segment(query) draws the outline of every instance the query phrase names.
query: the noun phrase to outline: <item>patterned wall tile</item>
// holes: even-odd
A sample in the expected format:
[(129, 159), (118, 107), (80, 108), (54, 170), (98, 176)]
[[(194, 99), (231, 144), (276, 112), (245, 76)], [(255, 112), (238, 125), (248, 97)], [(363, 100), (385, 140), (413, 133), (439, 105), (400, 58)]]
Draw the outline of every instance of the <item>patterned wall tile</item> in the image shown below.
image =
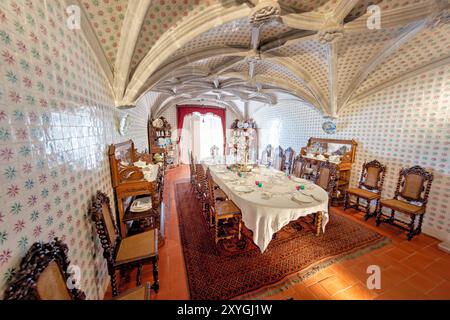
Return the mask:
[(0, 209), (0, 297), (25, 252), (36, 241), (47, 241), (59, 236), (69, 247), (69, 256), (73, 264), (80, 266), (82, 272), (81, 287), (90, 299), (102, 298), (107, 272), (101, 249), (88, 213), (89, 203), (96, 190), (105, 190), (113, 200), (107, 151), (108, 144), (130, 139), (118, 135), (116, 127), (117, 118), (130, 112), (132, 125), (131, 133), (136, 136), (138, 145), (145, 145), (145, 134), (137, 134), (146, 131), (147, 108), (143, 107), (125, 112), (116, 110), (106, 79), (81, 31), (71, 31), (66, 28), (65, 13), (66, 6), (62, 0), (46, 0), (44, 6), (34, 1), (6, 1), (0, 3), (0, 199), (2, 205)]
[(334, 135), (326, 135), (320, 127), (325, 120), (317, 110), (309, 106), (296, 102), (282, 102), (278, 105), (262, 109), (253, 115), (260, 129), (260, 147), (268, 144), (292, 147), (298, 152), (306, 144), (310, 136), (348, 139), (355, 139), (358, 143), (356, 162), (353, 166), (351, 182), (352, 187), (356, 185), (363, 162), (376, 158), (388, 166), (383, 197), (392, 197), (400, 168), (404, 166), (420, 165), (433, 170), (435, 177), (430, 195), (424, 226), (425, 232), (441, 239), (450, 237), (450, 216), (449, 212), (450, 180), (450, 67), (446, 66), (415, 77), (384, 90), (359, 102), (350, 105), (343, 110), (337, 122), (338, 132)]

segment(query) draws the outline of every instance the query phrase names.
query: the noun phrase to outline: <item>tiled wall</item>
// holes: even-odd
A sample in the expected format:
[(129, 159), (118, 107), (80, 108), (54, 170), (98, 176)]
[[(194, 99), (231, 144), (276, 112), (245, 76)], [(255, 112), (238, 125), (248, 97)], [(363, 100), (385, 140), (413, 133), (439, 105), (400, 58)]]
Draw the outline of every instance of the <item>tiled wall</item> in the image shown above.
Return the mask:
[(112, 97), (104, 76), (81, 31), (70, 31), (66, 27), (64, 2), (55, 0), (40, 1), (2, 0), (0, 4), (0, 241), (0, 299), (3, 293), (7, 282), (17, 268), (22, 256), (35, 241), (48, 241), (55, 237), (63, 239), (69, 247), (69, 256), (73, 264), (80, 266), (82, 272), (81, 289), (92, 299), (103, 297), (105, 281), (108, 281), (105, 264), (93, 224), (87, 214), (90, 201), (97, 189), (104, 190), (112, 197), (107, 148), (109, 144), (133, 138), (139, 147), (146, 147), (146, 132), (147, 106), (143, 105), (137, 109), (126, 111), (131, 115), (132, 123), (128, 137), (119, 137), (116, 127), (117, 119), (126, 112), (114, 110)]
[(425, 232), (446, 240), (450, 235), (450, 95), (450, 67), (446, 66), (412, 78), (375, 94), (344, 109), (337, 120), (338, 130), (335, 135), (328, 135), (320, 129), (325, 119), (315, 109), (297, 102), (281, 102), (276, 106), (266, 107), (253, 115), (260, 129), (260, 147), (270, 143), (275, 146), (279, 144), (285, 148), (291, 146), (298, 152), (300, 148), (306, 145), (309, 137), (323, 137), (347, 139), (355, 139), (358, 143), (356, 162), (353, 166), (352, 185), (356, 186), (363, 161), (377, 159), (387, 165), (388, 169), (383, 193), (383, 197), (392, 197), (396, 185), (399, 169), (403, 166), (420, 165), (433, 170), (434, 178), (424, 225)]

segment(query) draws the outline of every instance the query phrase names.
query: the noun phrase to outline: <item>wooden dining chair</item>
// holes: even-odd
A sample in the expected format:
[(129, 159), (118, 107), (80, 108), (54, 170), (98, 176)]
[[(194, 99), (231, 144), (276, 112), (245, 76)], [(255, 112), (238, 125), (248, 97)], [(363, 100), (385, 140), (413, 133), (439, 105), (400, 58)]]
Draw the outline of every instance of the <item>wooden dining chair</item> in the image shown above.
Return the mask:
[[(79, 289), (77, 283), (72, 282), (72, 286), (69, 287), (70, 283), (69, 279), (73, 276), (69, 270), (70, 262), (68, 258), (68, 248), (66, 244), (57, 238), (48, 243), (38, 242), (33, 244), (22, 259), (19, 268), (14, 275), (12, 280), (8, 285), (4, 297), (5, 300), (86, 300), (85, 293)], [(121, 300), (150, 300), (150, 285), (148, 282), (145, 287), (140, 287), (129, 290), (118, 296), (114, 299)]]
[(279, 146), (274, 150), (273, 155), (273, 159), (271, 165), (275, 170), (283, 171), (284, 170), (285, 162), (285, 155), (282, 147), (280, 146)]
[(190, 171), (190, 182), (193, 188), (194, 187), (195, 189), (196, 181), (196, 174), (195, 170), (194, 159), (191, 151), (189, 151), (189, 155), (190, 161), (189, 165)]
[[(404, 168), (400, 170), (398, 182), (393, 199), (382, 199), (379, 206), (376, 221), (377, 227), (382, 223), (388, 223), (399, 227), (409, 232), (406, 239), (410, 240), (416, 235), (420, 235), (424, 216), (433, 178), (433, 174), (427, 171), (423, 168), (419, 166), (414, 166), (410, 168)], [(402, 213), (410, 217), (410, 222), (406, 222), (395, 217), (396, 212)], [(382, 209), (385, 207), (391, 210), (390, 216), (384, 215)], [(417, 227), (416, 220), (419, 216)]]
[(197, 197), (200, 201), (202, 210), (202, 213), (206, 213), (208, 209), (209, 202), (208, 201), (208, 188), (206, 178), (206, 174), (204, 168), (202, 164), (196, 164), (195, 167), (197, 181), (196, 179), (196, 189)]
[(334, 192), (336, 187), (337, 173), (337, 169), (336, 165), (328, 161), (320, 163), (318, 168), (317, 173), (314, 179), (315, 184), (321, 187), (328, 193), (330, 198), (331, 198)]
[[(365, 220), (377, 214), (386, 171), (386, 167), (376, 160), (374, 160), (367, 163), (365, 162), (362, 167), (362, 170), (358, 186), (358, 188), (351, 188), (346, 191), (344, 205), (344, 211), (349, 208), (353, 208), (359, 210), (361, 206), (359, 200), (363, 199), (367, 202), (364, 208), (365, 212)], [(376, 201), (374, 213), (370, 213), (370, 206), (373, 201)], [(350, 201), (352, 196), (356, 198), (355, 202)]]
[[(227, 196), (219, 186), (215, 183), (213, 179), (209, 167), (206, 172), (206, 178), (207, 194), (208, 204), (206, 214), (206, 218), (210, 226), (213, 227), (214, 225), (214, 215), (213, 210), (210, 209), (214, 206), (213, 200), (211, 197), (212, 194), (214, 194), (214, 200), (217, 201), (221, 201), (228, 200)], [(210, 190), (210, 188), (212, 188), (215, 190)], [(214, 191), (214, 193), (211, 192)]]
[(287, 174), (291, 174), (293, 165), (293, 163), (295, 156), (295, 150), (290, 147), (288, 147), (285, 151), (284, 153), (285, 157), (285, 162), (283, 171), (287, 172)]
[(67, 280), (72, 276), (69, 271), (70, 261), (67, 256), (68, 250), (67, 245), (60, 240), (56, 238), (48, 243), (37, 242), (32, 245), (24, 257), (21, 261), (19, 269), (15, 274), (13, 279), (7, 287), (4, 298), (6, 300), (83, 300), (86, 298), (84, 292), (76, 288), (75, 284), (69, 288)]
[[(319, 186), (327, 192), (329, 197), (328, 204), (328, 213), (330, 213), (330, 206), (331, 200), (336, 188), (337, 173), (337, 169), (336, 165), (328, 161), (319, 163), (317, 172), (314, 178), (314, 183)], [(322, 214), (323, 213), (319, 212), (314, 215), (313, 223), (316, 228), (316, 235), (320, 235), (321, 230), (322, 226)]]
[[(226, 199), (221, 199), (217, 189), (214, 188), (212, 179), (210, 178), (208, 181), (208, 187), (210, 202), (210, 217), (214, 218), (210, 221), (210, 225), (215, 227), (214, 230), (214, 237), (216, 245), (220, 240), (235, 238), (235, 235), (231, 234), (226, 234), (224, 223), (230, 220), (235, 220), (238, 224), (238, 229), (237, 236), (238, 240), (241, 240), (242, 224), (242, 215), (240, 210), (235, 204), (232, 200)], [(220, 234), (220, 228), (222, 228), (225, 235), (221, 236)]]
[(114, 297), (118, 295), (116, 272), (118, 269), (122, 274), (134, 268), (137, 268), (136, 285), (141, 286), (141, 271), (144, 264), (153, 264), (153, 283), (152, 287), (157, 293), (159, 289), (158, 270), (158, 229), (153, 229), (131, 236), (122, 239), (119, 234), (118, 229), (112, 214), (110, 204), (110, 199), (103, 193), (98, 190), (96, 196), (90, 209), (90, 213), (92, 218), (95, 223), (98, 235), (103, 248), (103, 257), (107, 260), (108, 272), (110, 276), (112, 292)]
[(303, 157), (300, 155), (299, 155), (295, 157), (292, 165), (292, 169), (291, 174), (299, 178), (304, 178), (305, 170), (307, 164)]

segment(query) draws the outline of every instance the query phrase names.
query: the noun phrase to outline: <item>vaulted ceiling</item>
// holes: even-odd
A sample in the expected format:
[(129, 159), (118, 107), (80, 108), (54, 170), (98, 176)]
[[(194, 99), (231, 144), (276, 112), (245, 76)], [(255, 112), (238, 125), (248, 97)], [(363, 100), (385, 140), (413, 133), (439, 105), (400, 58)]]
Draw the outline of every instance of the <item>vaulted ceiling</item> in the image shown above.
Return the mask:
[[(134, 105), (138, 99), (148, 92), (160, 93), (158, 111), (175, 104), (198, 100), (208, 101), (228, 107), (237, 112), (239, 103), (251, 101), (263, 104), (275, 104), (280, 94), (289, 95), (312, 105), (328, 116), (336, 117), (346, 105), (412, 75), (450, 63), (450, 6), (447, 0), (205, 0), (71, 0), (80, 3), (87, 22), (82, 25), (110, 83), (117, 106)], [(380, 28), (370, 28), (374, 12), (378, 7), (381, 19)]]

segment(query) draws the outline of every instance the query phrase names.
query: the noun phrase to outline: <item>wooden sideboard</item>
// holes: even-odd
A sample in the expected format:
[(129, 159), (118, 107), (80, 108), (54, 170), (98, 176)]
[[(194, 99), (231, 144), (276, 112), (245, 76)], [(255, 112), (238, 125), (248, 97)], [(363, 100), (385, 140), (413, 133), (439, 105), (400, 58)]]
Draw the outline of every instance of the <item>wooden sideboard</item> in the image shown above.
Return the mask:
[[(340, 161), (336, 164), (337, 168), (337, 177), (336, 190), (334, 190), (332, 198), (332, 204), (337, 205), (342, 204), (344, 199), (345, 193), (349, 186), (351, 174), (352, 166), (355, 160), (357, 146), (357, 142), (354, 140), (328, 139), (324, 138), (310, 138), (306, 147), (301, 148), (301, 155), (309, 165), (309, 167), (313, 170), (319, 166), (320, 162), (330, 160), (330, 157), (336, 156), (340, 156)], [(316, 158), (319, 154), (323, 155), (324, 159), (318, 159)], [(308, 157), (308, 155), (313, 155), (313, 157)]]
[[(112, 182), (115, 194), (118, 214), (118, 223), (120, 227), (121, 236), (126, 237), (133, 221), (129, 219), (124, 219), (125, 213), (128, 211), (131, 204), (137, 197), (144, 196), (150, 196), (152, 200), (152, 209), (149, 213), (149, 220), (158, 215), (157, 220), (159, 225), (155, 226), (160, 230), (160, 240), (164, 240), (164, 224), (163, 186), (164, 182), (163, 169), (158, 166), (158, 171), (154, 178), (150, 181), (146, 180), (144, 173), (141, 168), (136, 166), (135, 163), (141, 161), (152, 164), (151, 155), (144, 153), (138, 153), (134, 146), (133, 140), (129, 140), (118, 144), (111, 145), (109, 148), (109, 156)], [(136, 215), (136, 220), (146, 219), (143, 215)]]

